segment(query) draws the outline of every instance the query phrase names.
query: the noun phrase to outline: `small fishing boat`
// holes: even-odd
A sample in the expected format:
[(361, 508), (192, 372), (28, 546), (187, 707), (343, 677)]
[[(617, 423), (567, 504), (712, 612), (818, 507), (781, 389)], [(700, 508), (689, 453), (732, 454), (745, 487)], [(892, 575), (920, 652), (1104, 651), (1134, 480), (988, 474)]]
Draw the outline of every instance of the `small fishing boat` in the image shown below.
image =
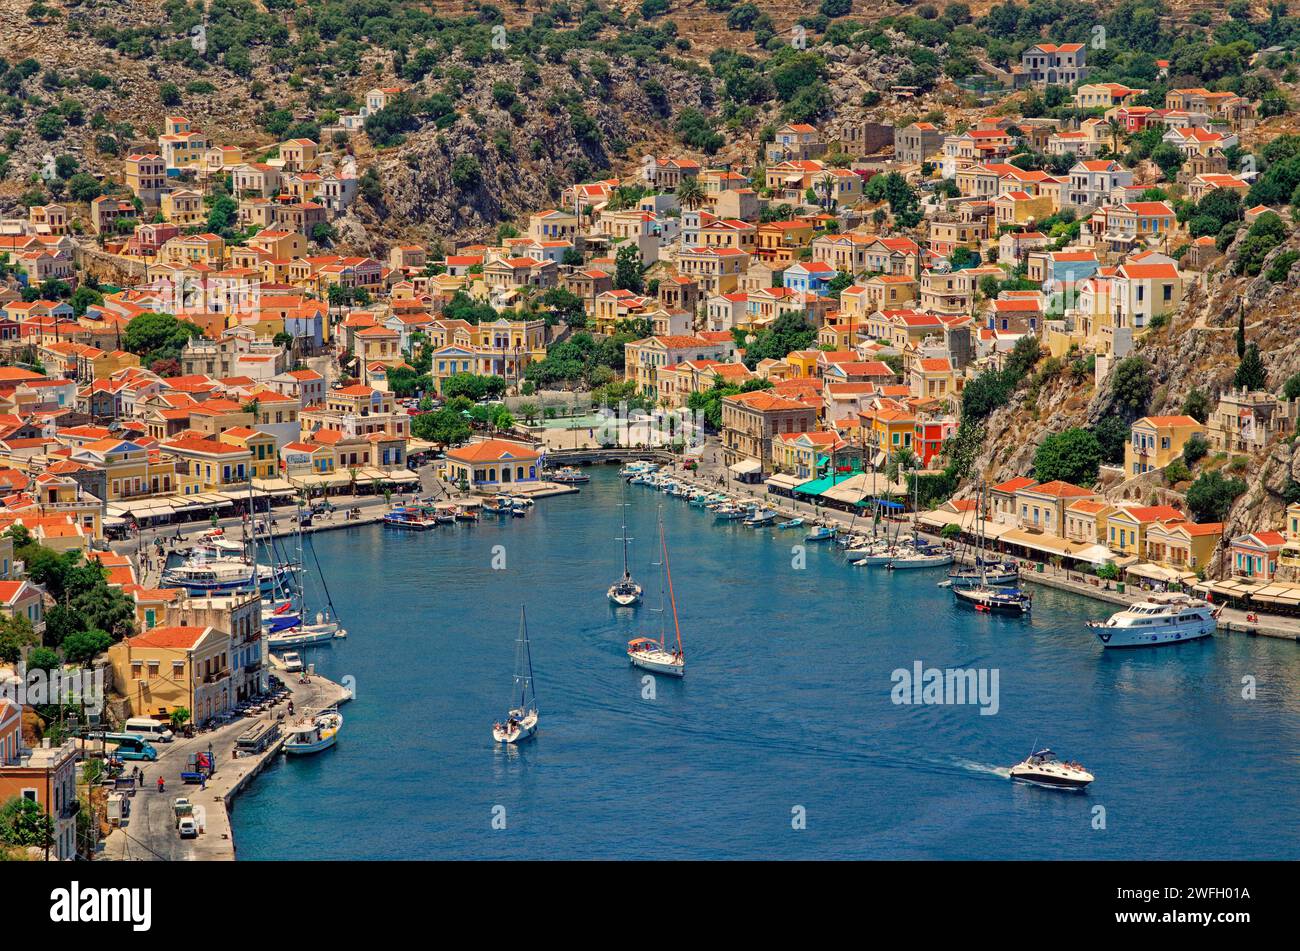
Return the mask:
[(343, 722), (341, 714), (334, 710), (329, 710), (286, 728), (286, 740), (283, 747), (285, 754), (298, 755), (316, 753), (335, 745)]
[(466, 502), (457, 506), (455, 513), (455, 520), (459, 521), (476, 522), (480, 520), (480, 507), (478, 502)]
[(1050, 749), (1044, 749), (1031, 754), (1027, 759), (1009, 769), (1009, 777), (1012, 781), (1031, 784), (1049, 788), (1071, 790), (1082, 790), (1095, 780), (1094, 776), (1078, 763), (1060, 761)]
[(516, 518), (522, 518), (527, 516), (528, 509), (525, 505), (519, 504), (517, 503), (513, 503), (509, 511), (510, 516)]
[(779, 523), (776, 527), (780, 529), (792, 529), (801, 527), (804, 523), (804, 519), (800, 517), (796, 517)]
[(778, 516), (778, 512), (771, 510), (759, 510), (752, 513), (749, 517), (744, 520), (743, 524), (750, 527), (758, 527), (774, 523)]
[(734, 503), (728, 503), (720, 506), (714, 511), (716, 521), (733, 521), (742, 519), (746, 517), (746, 509), (739, 505)]
[(456, 522), (457, 507), (455, 503), (447, 502), (442, 502), (435, 505), (435, 521), (441, 524), (448, 524)]
[(620, 470), (620, 475), (624, 477), (646, 477), (658, 470), (658, 464), (650, 461), (634, 461), (623, 466)]
[(838, 531), (835, 526), (815, 526), (805, 537), (805, 541), (810, 542), (817, 542), (828, 541), (834, 539)]
[(525, 608), (521, 605), (520, 624), (515, 653), (515, 669), (512, 680), (512, 704), (504, 721), (493, 723), (493, 739), (500, 743), (515, 744), (533, 736), (537, 730), (539, 715), (534, 683), (530, 644), (527, 630)]
[(434, 515), (418, 507), (411, 506), (397, 508), (383, 515), (382, 521), (385, 526), (406, 531), (425, 531), (436, 527), (438, 523)]
[[(661, 541), (660, 584), (660, 638), (638, 637), (628, 642), (627, 655), (632, 665), (655, 672), (677, 677), (684, 677), (685, 662), (674, 592), (673, 591), (666, 539), (661, 509), (659, 515), (659, 529)], [(673, 618), (676, 641), (675, 647), (668, 647), (666, 641), (666, 615), (664, 601), (665, 584)]]
[(512, 509), (512, 505), (510, 499), (504, 496), (496, 496), (484, 500), (481, 507), (484, 514), (503, 516), (509, 516)]
[(562, 484), (584, 484), (590, 482), (590, 476), (579, 469), (571, 466), (567, 466), (553, 472), (550, 476), (551, 481)]

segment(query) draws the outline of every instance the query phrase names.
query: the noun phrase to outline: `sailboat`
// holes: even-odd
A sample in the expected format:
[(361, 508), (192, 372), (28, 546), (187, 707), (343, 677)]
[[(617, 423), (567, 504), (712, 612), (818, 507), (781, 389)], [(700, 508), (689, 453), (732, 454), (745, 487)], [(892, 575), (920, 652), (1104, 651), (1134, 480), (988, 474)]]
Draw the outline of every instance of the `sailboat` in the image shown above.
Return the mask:
[(630, 540), (627, 534), (626, 515), (627, 502), (623, 502), (623, 509), (622, 532), (621, 537), (623, 550), (624, 570), (622, 578), (608, 589), (607, 596), (614, 604), (625, 607), (635, 605), (640, 601), (642, 594), (642, 587), (634, 582), (630, 573), (628, 561), (628, 544)]
[[(628, 642), (627, 654), (632, 665), (671, 676), (682, 677), (685, 671), (685, 662), (680, 630), (673, 590), (661, 506), (659, 516), (659, 530), (661, 542), (661, 566), (660, 605), (661, 629), (659, 638), (638, 637)], [(673, 617), (676, 639), (676, 648), (668, 648), (666, 641), (666, 619), (664, 611), (664, 589), (665, 583)]]
[(534, 685), (530, 646), (527, 630), (525, 608), (521, 605), (520, 625), (515, 654), (515, 671), (513, 676), (512, 699), (513, 706), (509, 709), (505, 721), (493, 724), (493, 738), (500, 743), (516, 744), (533, 736), (537, 729), (539, 716)]
[[(291, 598), (296, 593), (299, 604), (298, 619), (297, 623), (274, 630), (264, 631), (268, 648), (297, 648), (328, 642), (337, 637), (344, 638), (347, 633), (329, 611), (316, 613), (315, 623), (309, 623), (305, 578), (300, 574), (297, 591), (289, 593)], [(297, 563), (300, 569), (305, 565), (304, 558), (302, 526), (300, 519), (297, 529), (298, 558)], [(334, 608), (317, 558), (316, 566), (329, 608)], [(274, 560), (274, 549), (272, 545), (271, 553)]]
[[(1003, 576), (1004, 569), (998, 566), (990, 566), (983, 557), (982, 520), (980, 526), (980, 550), (975, 569), (978, 573), (978, 579), (974, 584), (957, 582), (962, 579), (952, 578), (951, 590), (956, 600), (969, 605), (979, 612), (1018, 615), (1028, 615), (1032, 608), (1032, 597), (1013, 585), (994, 584), (994, 578)], [(983, 512), (982, 487), (981, 498), (977, 502), (976, 513), (978, 519)]]
[(955, 567), (948, 575), (949, 587), (966, 587), (987, 586), (998, 587), (1016, 584), (1019, 576), (1018, 569), (1014, 562), (999, 562), (995, 559), (990, 562), (985, 542), (983, 511), (985, 486), (981, 483), (976, 501), (975, 544), (975, 560), (973, 565)]

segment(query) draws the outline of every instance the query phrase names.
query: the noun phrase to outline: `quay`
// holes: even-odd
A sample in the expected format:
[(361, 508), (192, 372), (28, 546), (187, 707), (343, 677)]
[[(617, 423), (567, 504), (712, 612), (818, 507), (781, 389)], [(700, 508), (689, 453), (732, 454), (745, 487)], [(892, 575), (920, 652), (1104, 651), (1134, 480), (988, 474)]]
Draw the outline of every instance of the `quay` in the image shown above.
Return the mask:
[[(845, 529), (862, 520), (850, 513), (770, 494), (765, 486), (741, 483), (699, 470), (673, 469), (673, 478), (702, 489), (755, 499), (785, 518), (801, 517)], [(1121, 591), (1115, 583), (1093, 579), (1079, 572), (1062, 569), (1048, 563), (1014, 557), (1021, 570), (1020, 581), (1065, 591), (1110, 604), (1122, 606), (1140, 601), (1150, 592), (1128, 585)], [(1224, 606), (1217, 617), (1220, 632), (1300, 641), (1300, 619), (1259, 613), (1256, 620), (1248, 620), (1246, 611)], [(943, 542), (937, 535), (917, 527), (915, 533), (936, 544)], [(958, 552), (958, 559), (972, 564), (974, 554)], [(673, 463), (681, 463), (681, 457), (671, 456)]]
[[(236, 754), (236, 743), (243, 734), (258, 724), (277, 724), (282, 730), (289, 721), (286, 701), (255, 717), (239, 717), (215, 729), (195, 734), (192, 738), (179, 737), (170, 744), (154, 744), (160, 755), (154, 763), (136, 763), (144, 772), (144, 784), (130, 796), (130, 815), (122, 826), (111, 830), (97, 859), (111, 861), (234, 860), (237, 854), (229, 817), (237, 795), (281, 753), (285, 739), (283, 732), (259, 754)], [(297, 677), (280, 671), (279, 675), (289, 689), (296, 717), (350, 701), (352, 695), (345, 687), (313, 673), (308, 684), (299, 683)], [(172, 804), (177, 797), (187, 797), (203, 815), (204, 830), (194, 839), (179, 838)], [(215, 770), (203, 785), (183, 783), (181, 777), (191, 754), (212, 753)], [(159, 794), (156, 785), (159, 775), (165, 780), (165, 791)]]

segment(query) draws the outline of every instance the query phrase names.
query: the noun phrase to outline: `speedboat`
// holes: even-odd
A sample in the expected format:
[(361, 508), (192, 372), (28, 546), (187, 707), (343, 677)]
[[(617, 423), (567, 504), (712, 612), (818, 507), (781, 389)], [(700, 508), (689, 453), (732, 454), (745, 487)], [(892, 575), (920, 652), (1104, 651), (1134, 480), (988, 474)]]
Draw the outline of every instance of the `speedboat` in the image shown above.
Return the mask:
[(1012, 767), (1009, 772), (1012, 781), (1027, 783), (1057, 789), (1082, 790), (1096, 778), (1080, 764), (1060, 762), (1049, 748), (1032, 754), (1024, 761)]
[(1100, 640), (1104, 648), (1156, 646), (1198, 639), (1212, 635), (1217, 627), (1217, 615), (1214, 607), (1207, 602), (1182, 593), (1156, 593), (1114, 614), (1104, 622), (1090, 621), (1086, 624)]
[(344, 719), (339, 712), (331, 710), (289, 727), (286, 731), (286, 740), (283, 747), (286, 754), (294, 755), (316, 753), (335, 745)]

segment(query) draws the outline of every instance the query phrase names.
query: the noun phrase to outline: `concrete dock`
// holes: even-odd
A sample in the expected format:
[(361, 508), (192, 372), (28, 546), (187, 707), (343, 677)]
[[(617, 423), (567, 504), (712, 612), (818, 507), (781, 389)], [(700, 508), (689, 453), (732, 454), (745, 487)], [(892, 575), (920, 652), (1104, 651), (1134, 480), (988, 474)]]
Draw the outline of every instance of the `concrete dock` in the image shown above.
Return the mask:
[[(283, 734), (259, 754), (235, 756), (236, 740), (258, 722), (288, 724), (287, 700), (256, 716), (239, 718), (216, 729), (199, 733), (190, 739), (180, 738), (169, 744), (156, 744), (160, 758), (154, 763), (132, 763), (144, 770), (144, 786), (132, 795), (130, 819), (107, 836), (97, 859), (115, 861), (227, 861), (236, 859), (236, 847), (229, 818), (237, 794), (282, 753)], [(351, 696), (344, 687), (316, 674), (308, 685), (299, 682), (299, 675), (276, 671), (290, 691), (296, 717), (346, 702)], [(203, 815), (204, 831), (195, 839), (181, 839), (176, 829), (173, 806), (176, 797), (187, 797)], [(181, 776), (191, 754), (212, 751), (216, 770), (203, 786), (182, 783)], [(165, 791), (159, 794), (156, 783), (159, 776), (164, 778)], [(339, 742), (346, 743), (346, 721)]]

